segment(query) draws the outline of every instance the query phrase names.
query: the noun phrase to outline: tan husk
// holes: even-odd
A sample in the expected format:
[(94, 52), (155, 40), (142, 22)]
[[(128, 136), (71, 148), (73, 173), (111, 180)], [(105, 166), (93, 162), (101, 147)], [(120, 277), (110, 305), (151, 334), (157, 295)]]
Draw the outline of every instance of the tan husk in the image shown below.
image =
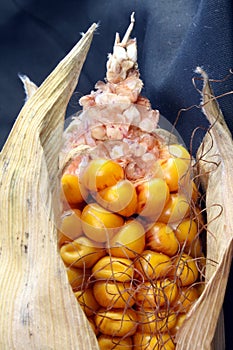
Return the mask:
[(96, 27), (94, 23), (73, 49), (55, 69), (45, 81), (38, 90), (34, 89), (33, 94), (28, 100), (21, 111), (0, 156), (0, 197), (1, 202), (0, 221), (1, 225), (0, 242), (0, 349), (63, 349), (98, 349), (96, 338), (74, 296), (68, 282), (65, 270), (57, 249), (57, 234), (55, 220), (57, 210), (51, 190), (51, 183), (58, 183), (58, 156), (61, 144), (65, 112), (68, 102), (75, 87)]
[[(192, 310), (177, 336), (178, 342), (177, 349), (189, 350), (198, 349), (208, 350), (211, 349), (219, 350), (224, 349), (223, 318), (221, 311), (232, 258), (233, 246), (233, 225), (232, 221), (233, 213), (232, 200), (233, 196), (232, 171), (233, 147), (232, 137), (228, 129), (221, 111), (211, 89), (207, 75), (199, 66), (196, 71), (201, 74), (204, 81), (202, 93), (202, 108), (211, 126), (204, 138), (197, 153), (198, 165), (198, 169), (203, 188), (206, 192), (207, 224), (207, 255), (206, 276), (207, 282), (204, 291)], [(215, 338), (214, 337), (219, 315), (220, 319)]]

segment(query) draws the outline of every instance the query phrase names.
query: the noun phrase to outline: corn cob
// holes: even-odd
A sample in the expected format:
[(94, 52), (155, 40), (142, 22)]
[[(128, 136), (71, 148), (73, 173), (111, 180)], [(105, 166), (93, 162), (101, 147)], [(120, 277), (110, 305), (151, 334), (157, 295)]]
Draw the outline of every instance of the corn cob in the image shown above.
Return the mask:
[(192, 179), (191, 156), (183, 146), (177, 143), (171, 144), (158, 132), (159, 111), (152, 109), (148, 100), (140, 95), (143, 84), (138, 74), (136, 40), (129, 37), (135, 20), (132, 14), (130, 26), (121, 42), (117, 33), (112, 54), (107, 61), (106, 83), (98, 81), (95, 91), (79, 100), (83, 110), (78, 117), (74, 117), (64, 135), (64, 145), (61, 155), (61, 165), (63, 169), (61, 184), (61, 199), (63, 211), (58, 237), (61, 256), (67, 268), (68, 277), (76, 297), (97, 335), (100, 349), (145, 349), (175, 349), (175, 336), (182, 324), (188, 311), (200, 294), (203, 277), (201, 273), (203, 258), (200, 235), (201, 225), (198, 204), (198, 191)]

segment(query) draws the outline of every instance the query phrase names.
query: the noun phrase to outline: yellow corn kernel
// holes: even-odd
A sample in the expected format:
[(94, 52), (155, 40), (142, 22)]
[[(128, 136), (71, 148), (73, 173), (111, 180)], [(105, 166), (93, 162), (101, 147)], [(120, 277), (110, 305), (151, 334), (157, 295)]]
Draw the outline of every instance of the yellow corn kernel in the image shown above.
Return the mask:
[(146, 278), (150, 280), (151, 279), (158, 279), (164, 277), (166, 277), (171, 270), (172, 266), (171, 259), (167, 255), (149, 250), (144, 250), (140, 257), (135, 261), (135, 267), (139, 274), (140, 275), (141, 274)]
[[(185, 247), (184, 251), (188, 254), (194, 258), (202, 258), (197, 260), (199, 261), (205, 259), (203, 258), (202, 245), (200, 237), (195, 238), (190, 244), (190, 246)], [(205, 265), (204, 261), (203, 262)]]
[(63, 198), (71, 205), (77, 204), (83, 202), (84, 200), (87, 196), (87, 192), (85, 188), (80, 183), (79, 177), (77, 175), (69, 174), (64, 174), (61, 179), (62, 193), (61, 195), (65, 197)]
[(163, 179), (159, 178), (155, 178), (148, 180), (137, 186), (138, 202), (137, 213), (144, 217), (148, 217), (155, 222), (158, 218), (162, 212), (169, 198), (169, 189), (166, 183)]
[(178, 193), (172, 193), (171, 195), (170, 193), (170, 198), (159, 218), (158, 221), (165, 223), (172, 223), (176, 222), (179, 223), (189, 214), (190, 210), (190, 206), (188, 201), (187, 200), (186, 196)]
[(89, 238), (97, 242), (104, 242), (109, 241), (112, 237), (119, 229), (124, 223), (124, 219), (119, 215), (113, 213), (103, 208), (97, 203), (92, 203), (87, 205), (86, 205), (81, 214), (82, 226), (84, 234)]
[(128, 217), (132, 215), (136, 212), (137, 206), (137, 196), (136, 191), (134, 185), (130, 181), (126, 180), (121, 180), (116, 184), (101, 191), (96, 195), (97, 202), (105, 208), (111, 211), (119, 214), (123, 216)]
[(137, 314), (138, 316), (138, 330), (143, 333), (156, 334), (163, 332), (167, 332), (175, 326), (176, 322), (176, 315), (174, 312), (170, 313), (167, 313), (167, 311), (162, 311), (156, 312), (156, 309), (150, 309), (152, 308), (148, 309), (145, 309), (139, 310)]
[(191, 185), (189, 168), (190, 166), (186, 161), (179, 158), (167, 158), (169, 159), (164, 159), (160, 161), (161, 166), (163, 173), (164, 179), (166, 182), (169, 188), (170, 192), (174, 192), (179, 190), (187, 192), (189, 190), (191, 190)]
[(198, 199), (200, 195), (197, 187), (194, 181), (193, 180), (191, 181), (192, 185), (192, 193), (191, 197), (193, 202), (196, 203), (197, 203)]
[(185, 245), (185, 247), (190, 247), (191, 244), (197, 236), (198, 234), (198, 228), (197, 223), (193, 220), (189, 218), (185, 219), (178, 225), (178, 226), (175, 231), (175, 234), (179, 242), (182, 246)]
[(190, 287), (187, 287), (181, 288), (179, 295), (179, 297), (176, 303), (177, 304), (176, 308), (179, 312), (183, 313), (187, 313), (190, 308), (194, 302), (198, 299), (199, 295), (199, 293), (196, 287), (194, 286)]
[(98, 244), (83, 236), (82, 236), (71, 242), (66, 244), (61, 247), (60, 252), (61, 257), (66, 265), (71, 265), (78, 268), (91, 268), (99, 259), (103, 257), (106, 253), (105, 249), (103, 248), (101, 244)]
[(72, 240), (70, 237), (69, 237), (65, 235), (60, 231), (58, 230), (57, 234), (58, 238), (58, 244), (59, 248), (63, 245), (68, 243), (73, 241)]
[(96, 300), (94, 296), (91, 288), (87, 288), (89, 289), (82, 291), (81, 290), (74, 293), (75, 296), (81, 307), (87, 316), (91, 316), (94, 314), (95, 314), (99, 307), (99, 305)]
[(183, 253), (183, 254), (175, 259), (174, 264), (175, 274), (178, 279), (179, 277), (179, 280), (182, 286), (187, 286), (193, 284), (197, 279), (199, 274), (195, 260), (192, 257), (185, 253)]
[[(82, 212), (78, 209), (71, 209), (73, 210), (66, 211), (63, 215), (61, 219), (61, 224), (59, 230), (60, 235), (68, 238), (68, 240), (73, 240), (82, 235), (82, 229), (80, 217)], [(59, 244), (61, 245), (61, 243), (59, 240)]]
[(106, 335), (120, 337), (129, 336), (135, 333), (137, 325), (137, 315), (135, 311), (131, 309), (128, 309), (123, 312), (122, 313), (122, 309), (113, 309), (109, 310), (101, 309), (96, 313), (95, 320), (96, 325), (100, 332)]
[(115, 185), (116, 183), (124, 178), (124, 173), (123, 169), (119, 164), (112, 160), (108, 159), (99, 158), (97, 159), (91, 160), (84, 172), (82, 179), (86, 188), (93, 192), (97, 192), (102, 190), (108, 187)]
[(123, 338), (119, 337), (114, 337), (101, 334), (98, 338), (98, 344), (100, 348), (100, 350), (132, 350), (133, 345), (132, 338), (130, 337)]
[(159, 335), (155, 335), (144, 333), (136, 332), (133, 337), (134, 347), (135, 350), (175, 350), (175, 345), (170, 334), (166, 333), (161, 334)]
[(173, 256), (175, 255), (179, 247), (179, 243), (172, 228), (164, 223), (160, 222), (156, 222), (146, 233), (146, 237), (147, 245), (148, 249), (166, 254), (166, 255)]
[(122, 227), (110, 241), (108, 250), (110, 255), (117, 257), (130, 258), (134, 258), (143, 252), (145, 245), (145, 234), (143, 226), (137, 221), (133, 220), (127, 222)]
[(84, 287), (87, 282), (87, 281), (91, 274), (91, 271), (87, 269), (76, 268), (72, 267), (68, 267), (67, 270), (67, 274), (69, 282), (74, 291)]
[(133, 263), (131, 260), (125, 258), (121, 258), (106, 256), (104, 257), (103, 257), (96, 263), (92, 269), (92, 272), (93, 276), (97, 279), (109, 279), (121, 282), (124, 282), (131, 281), (133, 277), (134, 272), (134, 268)]
[(109, 308), (122, 308), (129, 307), (133, 305), (135, 301), (133, 296), (135, 291), (131, 283), (127, 282), (123, 283), (114, 281), (106, 280), (102, 280), (100, 281), (96, 281), (93, 287), (93, 292), (95, 297), (97, 301), (102, 307)]
[(183, 324), (186, 318), (187, 314), (185, 313), (181, 313), (177, 315), (177, 320), (175, 325), (171, 330), (171, 334), (175, 334), (173, 335), (177, 334), (177, 333)]
[(187, 162), (188, 163), (190, 163), (191, 157), (189, 153), (186, 148), (179, 144), (173, 144), (168, 146), (168, 151), (171, 157), (175, 158), (179, 158)]
[(174, 303), (178, 295), (178, 290), (177, 286), (175, 282), (168, 279), (164, 279), (162, 280), (157, 280), (149, 282), (145, 282), (141, 284), (138, 288), (136, 296), (136, 302), (144, 308), (152, 308), (156, 307), (156, 306), (160, 308), (166, 305), (167, 307)]

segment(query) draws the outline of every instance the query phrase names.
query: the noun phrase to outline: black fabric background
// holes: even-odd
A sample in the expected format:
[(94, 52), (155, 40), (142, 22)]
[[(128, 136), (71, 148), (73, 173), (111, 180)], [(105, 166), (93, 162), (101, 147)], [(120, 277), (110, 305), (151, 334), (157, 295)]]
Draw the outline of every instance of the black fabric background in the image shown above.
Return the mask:
[[(145, 86), (143, 94), (150, 98), (153, 107), (158, 109), (173, 124), (179, 110), (200, 103), (200, 97), (192, 83), (195, 67), (201, 65), (213, 79), (223, 79), (233, 67), (233, 6), (231, 0), (117, 0), (0, 0), (0, 148), (2, 147), (18, 113), (24, 102), (24, 92), (17, 73), (27, 74), (38, 86), (80, 38), (80, 32), (86, 31), (93, 22), (100, 23), (81, 75), (77, 89), (68, 107), (67, 115), (73, 114), (77, 109), (78, 98), (92, 89), (96, 81), (104, 78), (107, 53), (111, 51), (116, 30), (122, 35), (128, 25), (131, 12), (136, 11), (136, 24), (133, 34), (138, 39), (138, 59), (141, 75)], [(188, 112), (182, 113), (177, 125), (178, 131), (189, 148), (192, 132), (197, 127), (207, 127), (207, 122), (198, 108), (194, 108)], [(232, 300), (233, 278), (231, 272), (224, 305), (226, 324), (227, 349), (232, 349), (233, 337), (231, 326), (233, 316), (233, 304)], [(218, 100), (231, 132), (233, 129), (232, 107), (233, 96), (229, 95)], [(212, 83), (216, 96), (233, 89), (233, 76), (224, 81)], [(193, 137), (193, 153), (197, 148), (204, 133), (202, 128)]]

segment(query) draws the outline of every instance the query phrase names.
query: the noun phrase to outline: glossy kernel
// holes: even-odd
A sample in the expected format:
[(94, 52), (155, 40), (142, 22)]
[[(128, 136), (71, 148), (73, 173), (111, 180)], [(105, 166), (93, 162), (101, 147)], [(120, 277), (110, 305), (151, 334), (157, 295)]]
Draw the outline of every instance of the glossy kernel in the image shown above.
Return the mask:
[(132, 220), (127, 222), (114, 236), (111, 240), (109, 246), (110, 247), (108, 250), (110, 255), (117, 257), (130, 258), (134, 258), (143, 252), (145, 245), (145, 234), (143, 226), (136, 220)]
[(116, 183), (124, 178), (124, 172), (122, 167), (117, 163), (112, 160), (108, 159), (99, 158), (97, 159), (91, 160), (83, 174), (83, 177), (82, 177), (84, 184), (88, 190), (95, 192), (100, 191), (108, 187), (115, 185)]
[(86, 315), (86, 316), (90, 316), (94, 314), (99, 307), (99, 305), (96, 300), (94, 296), (91, 288), (89, 288), (84, 291), (78, 291), (74, 293), (75, 296)]
[(84, 200), (87, 196), (87, 192), (86, 190), (80, 183), (79, 177), (77, 175), (69, 174), (64, 174), (61, 179), (62, 192), (62, 196), (64, 196), (64, 198), (69, 204), (74, 205), (83, 202)]
[(172, 266), (170, 258), (166, 255), (162, 253), (155, 252), (150, 250), (145, 250), (141, 255), (135, 262), (135, 267), (139, 273), (140, 274), (141, 273), (145, 278), (150, 279), (161, 278), (167, 276), (170, 271)]
[(190, 308), (194, 302), (198, 299), (199, 295), (199, 292), (197, 288), (193, 286), (194, 287), (185, 287), (180, 290), (179, 297), (177, 301), (177, 308), (179, 312), (183, 313), (187, 313)]
[(161, 252), (165, 254), (170, 256), (174, 256), (176, 253), (179, 247), (179, 243), (172, 228), (164, 223), (158, 222), (156, 222), (149, 230), (146, 234), (147, 248), (154, 251)]
[(131, 260), (124, 258), (120, 258), (114, 257), (106, 256), (102, 258), (101, 258), (94, 266), (92, 270), (93, 276), (97, 279), (108, 279), (115, 280), (120, 282), (124, 282), (131, 281), (133, 277), (134, 271), (133, 263)]
[(124, 283), (108, 280), (102, 280), (100, 281), (96, 281), (93, 287), (93, 292), (96, 299), (100, 305), (106, 308), (122, 308), (129, 307), (133, 305), (135, 301), (133, 297), (134, 295), (134, 289), (129, 281)]
[(90, 204), (86, 205), (81, 214), (82, 226), (84, 233), (87, 237), (97, 242), (105, 242), (109, 240), (117, 231), (124, 223), (124, 219), (119, 215), (113, 213), (103, 208), (95, 202)]
[(106, 335), (115, 336), (120, 337), (129, 336), (135, 333), (137, 325), (137, 315), (135, 311), (131, 309), (127, 309), (122, 314), (122, 309), (112, 309), (110, 310), (100, 309), (95, 317), (95, 321), (96, 325), (100, 332)]
[(173, 144), (168, 146), (168, 151), (171, 157), (178, 158), (179, 158), (189, 163), (190, 163), (191, 158), (190, 154), (185, 147), (179, 144)]
[(133, 337), (134, 345), (134, 349), (137, 350), (175, 350), (175, 345), (172, 339), (170, 334), (166, 333), (161, 334), (157, 336), (153, 334), (136, 332)]
[(174, 303), (178, 295), (178, 290), (177, 286), (175, 282), (168, 279), (164, 279), (160, 280), (156, 280), (148, 282), (145, 282), (141, 284), (137, 291), (136, 298), (137, 304), (141, 305), (144, 308), (152, 308), (156, 307), (156, 306), (160, 308), (165, 306), (169, 306)]
[(190, 247), (191, 244), (197, 236), (198, 234), (198, 228), (197, 223), (193, 220), (189, 218), (188, 218), (186, 219), (185, 219), (180, 223), (176, 229), (175, 234), (179, 242), (182, 246), (185, 245), (186, 247)]
[(175, 326), (176, 322), (176, 314), (174, 313), (170, 313), (170, 314), (166, 311), (162, 311), (156, 312), (156, 310), (154, 309), (143, 309), (142, 311), (138, 311), (138, 321), (139, 323), (138, 330), (143, 333), (156, 334), (156, 333), (167, 332)]
[(132, 338), (130, 337), (123, 337), (125, 338), (119, 337), (114, 337), (101, 334), (98, 338), (98, 342), (100, 349), (101, 350), (132, 350), (133, 345)]
[(106, 254), (105, 249), (101, 246), (85, 237), (82, 236), (71, 242), (62, 246), (60, 250), (60, 255), (63, 260), (68, 266), (71, 265), (78, 268), (89, 268), (93, 266), (98, 260)]
[(110, 211), (115, 212), (123, 216), (128, 217), (132, 215), (136, 212), (137, 206), (137, 194), (134, 185), (130, 181), (126, 180), (121, 180), (116, 184), (101, 191), (97, 194), (96, 198), (97, 202)]
[(77, 268), (73, 267), (68, 267), (67, 270), (67, 274), (69, 282), (74, 291), (75, 290), (82, 288), (87, 282), (87, 281), (91, 274), (90, 270), (86, 269)]
[(82, 212), (78, 209), (74, 209), (72, 210), (66, 211), (63, 215), (61, 219), (61, 224), (59, 230), (59, 234), (58, 241), (60, 246), (63, 244), (73, 240), (77, 238), (82, 235), (82, 229), (80, 217)]
[(189, 203), (184, 195), (177, 193), (172, 193), (169, 200), (159, 218), (158, 221), (165, 223), (172, 223), (176, 222), (180, 223), (189, 213), (190, 211), (190, 207)]
[(161, 167), (163, 172), (164, 178), (171, 192), (174, 192), (179, 190), (187, 192), (187, 190), (191, 190), (191, 184), (189, 168), (189, 164), (185, 161), (179, 158), (170, 158), (161, 161)]
[(144, 217), (148, 217), (154, 221), (159, 217), (169, 198), (169, 189), (166, 183), (163, 179), (159, 178), (155, 178), (148, 180), (137, 186), (138, 200), (138, 204), (137, 213)]
[(183, 253), (180, 257), (176, 258), (174, 263), (175, 273), (176, 277), (178, 277), (182, 286), (187, 286), (193, 284), (197, 279), (199, 274), (195, 260), (190, 256), (187, 254)]
[(177, 321), (175, 325), (171, 330), (171, 334), (172, 334), (176, 335), (178, 331), (179, 331), (185, 320), (187, 315), (186, 313), (181, 313), (177, 315)]

